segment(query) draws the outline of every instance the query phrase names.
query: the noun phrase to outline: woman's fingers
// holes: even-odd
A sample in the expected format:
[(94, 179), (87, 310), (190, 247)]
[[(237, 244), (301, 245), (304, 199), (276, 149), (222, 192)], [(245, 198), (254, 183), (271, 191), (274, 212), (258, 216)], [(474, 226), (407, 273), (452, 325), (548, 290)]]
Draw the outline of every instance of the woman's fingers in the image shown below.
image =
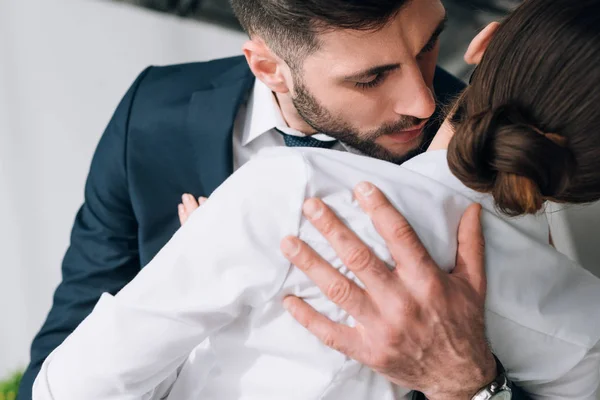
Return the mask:
[(185, 206), (184, 205), (180, 203), (178, 206), (178, 215), (180, 222), (181, 225), (184, 225), (187, 220), (188, 216), (185, 210)]
[(199, 197), (198, 200), (190, 194), (183, 194), (182, 197), (182, 203), (178, 205), (178, 214), (181, 225), (185, 223), (191, 214), (200, 206), (208, 200), (204, 197)]

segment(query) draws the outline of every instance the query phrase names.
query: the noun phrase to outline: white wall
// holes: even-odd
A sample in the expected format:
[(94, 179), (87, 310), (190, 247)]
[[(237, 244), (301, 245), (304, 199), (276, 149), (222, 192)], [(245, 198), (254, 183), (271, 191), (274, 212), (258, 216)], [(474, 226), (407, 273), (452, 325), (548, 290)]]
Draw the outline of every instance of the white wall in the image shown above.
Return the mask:
[(93, 151), (106, 124), (118, 102), (138, 73), (151, 64), (164, 64), (203, 60), (240, 54), (245, 35), (206, 24), (201, 24), (118, 4), (78, 0), (0, 0), (0, 377), (27, 363), (29, 343), (40, 326), (50, 306), (53, 291), (60, 279), (60, 262), (68, 244), (70, 229), (76, 212), (83, 200), (83, 186)]

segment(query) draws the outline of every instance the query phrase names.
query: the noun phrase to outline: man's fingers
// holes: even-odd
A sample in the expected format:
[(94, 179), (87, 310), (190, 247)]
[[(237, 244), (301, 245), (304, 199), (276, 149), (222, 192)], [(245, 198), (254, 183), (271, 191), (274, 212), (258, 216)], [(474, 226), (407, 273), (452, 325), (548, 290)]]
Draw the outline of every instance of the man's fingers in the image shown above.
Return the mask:
[(485, 297), (486, 293), (485, 252), (485, 243), (480, 220), (481, 216), (481, 205), (477, 204), (473, 204), (467, 209), (460, 222), (458, 236), (458, 247), (456, 265), (453, 275), (462, 276), (470, 283), (480, 296)]
[(401, 275), (406, 271), (421, 273), (438, 273), (438, 269), (416, 233), (405, 218), (401, 215), (380, 190), (370, 183), (364, 182), (356, 186), (355, 194), (362, 208), (371, 218), (375, 227), (386, 243), (388, 248), (397, 264), (397, 273)]
[(325, 238), (330, 244), (342, 261), (360, 280), (371, 292), (377, 292), (388, 283), (392, 275), (385, 263), (378, 258), (369, 247), (364, 244), (353, 231), (346, 226), (325, 203), (318, 199), (310, 199), (305, 202), (303, 209), (304, 213), (309, 220)]
[(319, 288), (329, 299), (347, 312), (359, 321), (363, 320), (363, 316), (374, 316), (376, 312), (370, 299), (367, 293), (355, 283), (347, 278), (318, 255), (312, 248), (302, 241), (297, 238), (291, 236), (284, 239), (281, 244), (281, 250), (289, 261), (305, 273)]
[(362, 344), (361, 343), (361, 337), (357, 330), (341, 324), (335, 323), (315, 310), (315, 309), (297, 297), (289, 296), (284, 301), (284, 306), (292, 316), (297, 321), (327, 346), (336, 350), (354, 359), (359, 359), (361, 355)]
[(204, 204), (208, 199), (205, 197), (199, 197), (198, 199), (198, 203), (200, 206)]

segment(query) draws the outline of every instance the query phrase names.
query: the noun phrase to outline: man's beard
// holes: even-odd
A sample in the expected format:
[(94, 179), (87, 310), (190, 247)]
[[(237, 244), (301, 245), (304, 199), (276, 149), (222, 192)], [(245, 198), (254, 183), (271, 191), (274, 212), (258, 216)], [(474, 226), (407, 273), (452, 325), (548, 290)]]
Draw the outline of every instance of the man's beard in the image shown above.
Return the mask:
[(298, 78), (295, 83), (295, 96), (292, 97), (292, 101), (298, 113), (308, 125), (318, 132), (326, 134), (355, 149), (367, 156), (391, 162), (397, 164), (401, 164), (425, 151), (431, 142), (437, 130), (437, 124), (434, 117), (425, 126), (421, 141), (418, 147), (403, 154), (395, 154), (375, 142), (379, 137), (399, 132), (419, 125), (424, 121), (415, 117), (404, 117), (398, 122), (384, 125), (374, 131), (363, 133), (356, 132), (347, 122), (335, 117), (324, 107), (318, 101), (307, 89)]

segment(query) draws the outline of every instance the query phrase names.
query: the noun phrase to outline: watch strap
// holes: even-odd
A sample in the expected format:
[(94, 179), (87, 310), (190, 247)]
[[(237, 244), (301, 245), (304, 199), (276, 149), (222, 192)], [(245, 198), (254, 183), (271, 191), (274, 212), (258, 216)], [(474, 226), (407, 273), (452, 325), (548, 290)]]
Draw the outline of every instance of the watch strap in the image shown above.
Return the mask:
[[(498, 358), (494, 355), (495, 360), (497, 368), (497, 372), (496, 379), (492, 383), (500, 379), (506, 380), (507, 385), (511, 390), (515, 390), (513, 384), (506, 376), (506, 371), (503, 365)], [(426, 396), (422, 393), (417, 391), (413, 391), (412, 395), (411, 400), (427, 400)], [(491, 383), (480, 389), (481, 391), (486, 387), (491, 384)]]

